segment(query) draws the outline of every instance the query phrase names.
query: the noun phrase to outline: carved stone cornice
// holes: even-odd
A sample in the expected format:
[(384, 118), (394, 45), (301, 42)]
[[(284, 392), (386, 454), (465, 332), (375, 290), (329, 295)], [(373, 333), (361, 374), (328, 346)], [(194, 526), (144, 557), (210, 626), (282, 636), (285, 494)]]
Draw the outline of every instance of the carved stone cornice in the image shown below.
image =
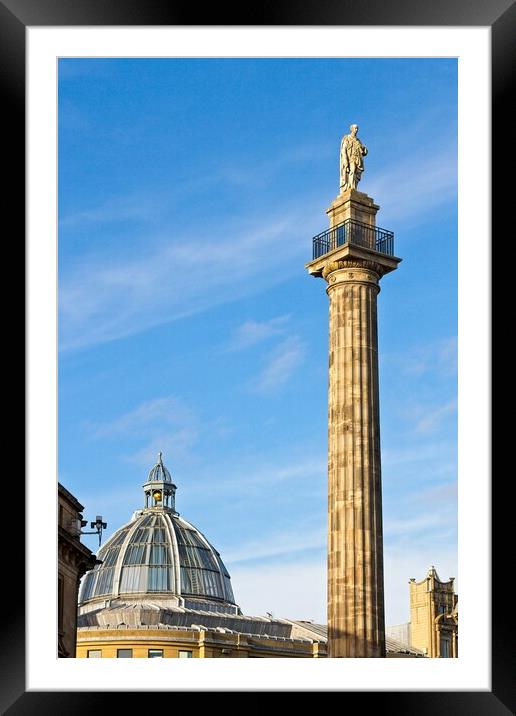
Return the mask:
[(401, 259), (357, 245), (347, 243), (316, 259), (305, 265), (308, 271), (313, 276), (327, 278), (332, 272), (342, 269), (355, 269), (368, 270), (375, 273), (379, 279), (388, 273), (395, 270)]
[(59, 562), (70, 567), (77, 572), (80, 577), (95, 566), (97, 560), (95, 555), (86, 547), (76, 539), (71, 537), (65, 530), (59, 527), (58, 534), (58, 554)]
[(322, 270), (322, 277), (328, 281), (330, 274), (338, 270), (353, 269), (363, 270), (374, 273), (374, 276), (369, 276), (368, 274), (364, 274), (364, 278), (376, 282), (383, 276), (385, 272), (381, 264), (371, 260), (366, 259), (346, 258), (341, 259), (329, 262)]

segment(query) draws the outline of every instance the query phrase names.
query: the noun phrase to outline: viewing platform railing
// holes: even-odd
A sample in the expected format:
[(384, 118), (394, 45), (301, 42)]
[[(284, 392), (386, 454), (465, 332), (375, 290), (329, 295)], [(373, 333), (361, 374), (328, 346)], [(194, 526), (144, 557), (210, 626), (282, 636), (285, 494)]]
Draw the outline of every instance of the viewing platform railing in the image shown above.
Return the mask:
[(377, 227), (374, 227), (352, 219), (348, 219), (342, 223), (313, 237), (313, 260), (314, 260), (335, 249), (347, 243), (358, 246), (368, 248), (381, 253), (394, 256), (394, 236), (393, 232)]

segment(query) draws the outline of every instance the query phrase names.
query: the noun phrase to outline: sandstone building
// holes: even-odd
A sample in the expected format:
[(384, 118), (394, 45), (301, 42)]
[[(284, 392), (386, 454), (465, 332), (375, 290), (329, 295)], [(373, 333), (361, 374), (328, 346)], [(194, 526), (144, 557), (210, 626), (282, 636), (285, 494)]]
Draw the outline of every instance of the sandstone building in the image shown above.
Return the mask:
[(410, 602), (410, 622), (402, 624), (386, 627), (386, 635), (400, 644), (404, 644), (431, 658), (458, 658), (458, 598), (455, 592), (453, 576), (446, 583), (440, 580), (433, 565), (424, 579), (418, 582), (413, 578), (409, 580)]
[(58, 484), (58, 657), (74, 657), (76, 648), (77, 608), (78, 591), (81, 577), (96, 564), (96, 558), (89, 549), (80, 542), (80, 538), (83, 507), (73, 495), (60, 484)]
[(410, 579), (410, 610), (411, 616), (410, 631), (411, 645), (423, 651), (429, 657), (436, 658), (454, 658), (458, 656), (458, 598), (454, 590), (454, 577), (445, 582), (440, 580), (433, 565), (424, 579), (418, 582), (414, 579)]

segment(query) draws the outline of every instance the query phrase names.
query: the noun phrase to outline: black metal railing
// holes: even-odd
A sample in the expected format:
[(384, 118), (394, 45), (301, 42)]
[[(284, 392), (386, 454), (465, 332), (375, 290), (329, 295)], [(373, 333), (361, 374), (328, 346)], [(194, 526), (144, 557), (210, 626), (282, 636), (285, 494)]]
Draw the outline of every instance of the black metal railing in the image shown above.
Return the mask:
[(352, 219), (348, 219), (342, 223), (323, 232), (317, 235), (313, 239), (313, 258), (314, 260), (335, 249), (347, 243), (367, 248), (389, 255), (394, 255), (394, 236), (393, 232), (377, 227), (368, 225)]

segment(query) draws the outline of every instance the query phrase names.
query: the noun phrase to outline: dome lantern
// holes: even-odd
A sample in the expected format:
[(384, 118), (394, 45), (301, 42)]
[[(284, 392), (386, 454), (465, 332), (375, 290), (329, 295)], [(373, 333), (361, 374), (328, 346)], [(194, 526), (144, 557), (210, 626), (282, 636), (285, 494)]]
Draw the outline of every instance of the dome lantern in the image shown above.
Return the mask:
[(175, 513), (175, 494), (177, 487), (173, 482), (169, 471), (163, 463), (161, 450), (158, 455), (158, 459), (156, 463), (149, 472), (146, 483), (143, 486), (145, 497), (144, 510), (151, 509), (161, 508)]

